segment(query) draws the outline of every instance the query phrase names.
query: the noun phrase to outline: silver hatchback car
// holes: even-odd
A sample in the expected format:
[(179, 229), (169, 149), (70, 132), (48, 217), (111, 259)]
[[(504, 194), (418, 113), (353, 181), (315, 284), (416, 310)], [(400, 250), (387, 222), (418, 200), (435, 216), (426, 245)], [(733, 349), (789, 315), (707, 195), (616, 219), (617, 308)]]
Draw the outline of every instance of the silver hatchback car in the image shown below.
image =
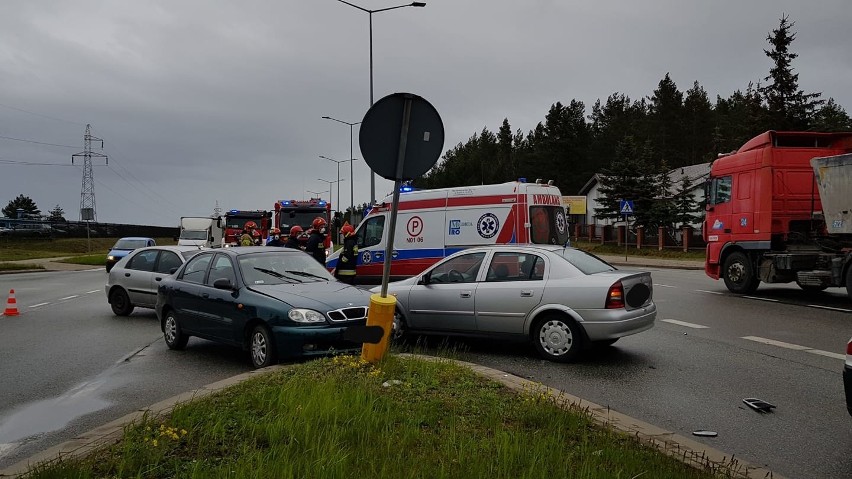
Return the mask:
[(121, 259), (110, 269), (105, 290), (108, 301), (115, 315), (124, 316), (130, 315), (135, 307), (154, 308), (156, 304), (159, 283), (163, 278), (172, 274), (190, 258), (201, 250), (198, 246), (154, 246), (137, 249)]
[(532, 342), (540, 355), (548, 360), (563, 362), (574, 360), (584, 347), (595, 344), (610, 345), (622, 337), (653, 328), (656, 314), (651, 273), (619, 270), (593, 255), (568, 247), (544, 245), (496, 245), (466, 249), (446, 258), (415, 277), (389, 284), (388, 291), (397, 297), (397, 307), (393, 336), (397, 338), (410, 333), (473, 336)]

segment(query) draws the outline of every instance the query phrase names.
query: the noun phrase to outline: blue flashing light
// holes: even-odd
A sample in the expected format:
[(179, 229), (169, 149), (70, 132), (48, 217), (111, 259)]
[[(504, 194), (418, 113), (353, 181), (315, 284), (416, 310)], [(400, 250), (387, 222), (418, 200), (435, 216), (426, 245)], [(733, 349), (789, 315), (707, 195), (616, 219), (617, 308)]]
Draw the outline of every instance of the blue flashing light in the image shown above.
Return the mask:
[(230, 213), (234, 213), (234, 214), (238, 213), (238, 210), (237, 210), (233, 209), (235, 210), (230, 210)]
[(527, 181), (528, 180), (524, 177), (520, 177), (518, 180), (518, 182), (522, 183), (526, 183)]
[(327, 203), (323, 200), (320, 200), (318, 203), (319, 206), (325, 206), (326, 204)]
[(409, 185), (405, 185), (400, 187), (400, 192), (409, 192), (414, 191), (414, 187), (413, 187)]
[(286, 200), (282, 200), (281, 203), (282, 205), (286, 206), (290, 204), (290, 201)]

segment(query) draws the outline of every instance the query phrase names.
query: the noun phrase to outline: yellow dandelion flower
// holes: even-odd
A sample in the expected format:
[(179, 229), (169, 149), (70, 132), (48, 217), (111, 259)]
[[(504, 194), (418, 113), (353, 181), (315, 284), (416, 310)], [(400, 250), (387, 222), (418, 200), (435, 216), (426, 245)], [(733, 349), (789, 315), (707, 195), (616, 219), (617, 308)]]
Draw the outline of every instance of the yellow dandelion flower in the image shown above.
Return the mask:
[(184, 429), (181, 429), (181, 433), (182, 435), (186, 435), (187, 433), (188, 432)]
[(152, 442), (152, 444), (155, 448), (156, 447), (158, 446), (158, 442), (155, 438)]

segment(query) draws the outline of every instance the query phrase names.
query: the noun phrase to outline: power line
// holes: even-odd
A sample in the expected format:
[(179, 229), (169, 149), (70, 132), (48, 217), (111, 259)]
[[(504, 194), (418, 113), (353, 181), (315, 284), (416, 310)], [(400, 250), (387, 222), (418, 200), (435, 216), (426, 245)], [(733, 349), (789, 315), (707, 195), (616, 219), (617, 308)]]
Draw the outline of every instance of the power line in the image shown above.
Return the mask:
[(84, 125), (84, 123), (72, 121), (37, 113), (27, 110), (23, 109), (0, 103), (0, 107), (2, 107), (13, 110), (53, 120), (63, 122), (70, 123), (76, 125)]
[(63, 167), (74, 166), (69, 164), (51, 163), (32, 162), (12, 160), (4, 159), (0, 159), (0, 163), (4, 164), (17, 165), (42, 166), (61, 166)]
[(64, 145), (51, 143), (43, 142), (32, 140), (16, 138), (3, 136), (0, 136), (0, 139), (12, 140), (42, 145), (52, 146), (76, 149), (80, 147), (78, 146)]

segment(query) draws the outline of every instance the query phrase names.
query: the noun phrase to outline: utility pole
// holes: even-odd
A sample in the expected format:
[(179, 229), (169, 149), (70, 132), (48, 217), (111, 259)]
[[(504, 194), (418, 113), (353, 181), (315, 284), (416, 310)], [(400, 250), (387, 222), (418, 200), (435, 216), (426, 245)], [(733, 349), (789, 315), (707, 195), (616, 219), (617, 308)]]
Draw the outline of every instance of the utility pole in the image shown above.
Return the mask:
[(216, 200), (214, 210), (213, 216), (214, 218), (218, 218), (220, 217), (222, 212), (222, 208), (219, 205), (218, 200)]
[(83, 152), (72, 155), (72, 164), (74, 164), (74, 159), (78, 157), (83, 157), (83, 172), (81, 192), (80, 213), (80, 221), (97, 221), (92, 162), (92, 157), (100, 158), (104, 158), (108, 166), (108, 156), (104, 154), (92, 151), (91, 143), (93, 140), (102, 142), (100, 148), (103, 149), (103, 140), (91, 135), (91, 125), (87, 124), (84, 137), (84, 150)]

